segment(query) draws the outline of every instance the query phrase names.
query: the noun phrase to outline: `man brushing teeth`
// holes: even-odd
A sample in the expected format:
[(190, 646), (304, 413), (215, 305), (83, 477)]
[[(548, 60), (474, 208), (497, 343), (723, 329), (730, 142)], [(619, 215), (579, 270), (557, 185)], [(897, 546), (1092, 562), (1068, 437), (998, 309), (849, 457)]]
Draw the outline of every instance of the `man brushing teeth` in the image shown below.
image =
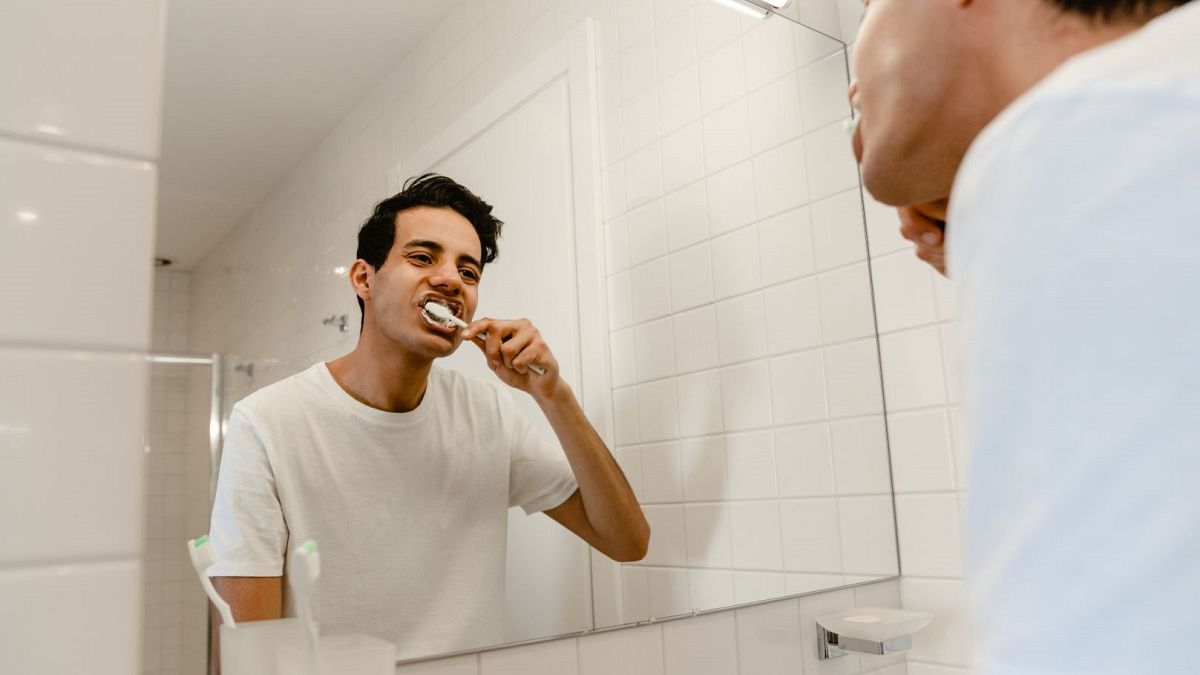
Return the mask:
[[(628, 483), (560, 373), (557, 361), (535, 326), (527, 320), (473, 319), (485, 265), (495, 259), (502, 222), (491, 215), (492, 207), (447, 177), (427, 175), (408, 181), (402, 192), (378, 204), (358, 234), (358, 254), (348, 276), (363, 314), (359, 341), (351, 353), (259, 390), (236, 405), (230, 419), (213, 512), (211, 537), (219, 562), (208, 571), (239, 621), (269, 619), (292, 614), (282, 577), (289, 543), (313, 538), (321, 545), (322, 575), (314, 603), (320, 624), (375, 634), (396, 643), (403, 658), (494, 644), (503, 640), (507, 510), (519, 504), (528, 514), (542, 511), (613, 560), (634, 561), (646, 555), (650, 530)], [(531, 395), (554, 430), (557, 442), (542, 440), (502, 387), (432, 365), (435, 360), (452, 354), (464, 340), (475, 343), (499, 381)], [(464, 329), (437, 317), (436, 304), (469, 325)]]

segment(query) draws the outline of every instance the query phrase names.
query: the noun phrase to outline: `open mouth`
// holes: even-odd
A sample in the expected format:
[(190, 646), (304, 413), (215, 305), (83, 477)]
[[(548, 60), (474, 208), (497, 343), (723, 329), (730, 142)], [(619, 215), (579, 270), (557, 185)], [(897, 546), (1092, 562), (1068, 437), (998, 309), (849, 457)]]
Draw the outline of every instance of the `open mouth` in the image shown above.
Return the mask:
[(432, 297), (425, 297), (418, 303), (421, 309), (421, 316), (426, 323), (436, 328), (451, 332), (457, 329), (457, 327), (452, 320), (440, 318), (429, 311), (425, 308), (431, 304), (436, 304), (446, 308), (455, 316), (461, 318), (463, 310), (462, 306), (456, 302), (440, 298)]

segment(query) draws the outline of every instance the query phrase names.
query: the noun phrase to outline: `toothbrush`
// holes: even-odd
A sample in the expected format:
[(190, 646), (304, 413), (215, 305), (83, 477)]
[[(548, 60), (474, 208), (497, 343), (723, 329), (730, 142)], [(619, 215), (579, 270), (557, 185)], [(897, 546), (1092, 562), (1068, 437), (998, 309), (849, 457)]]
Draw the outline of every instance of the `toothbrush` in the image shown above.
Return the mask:
[(314, 665), (318, 641), (318, 628), (313, 616), (312, 597), (315, 583), (320, 574), (320, 556), (315, 541), (308, 539), (293, 552), (288, 577), (293, 596), (293, 601), (302, 624), (307, 632), (309, 649)]
[[(467, 328), (468, 324), (464, 321), (455, 315), (445, 306), (440, 303), (431, 301), (425, 304), (423, 311), (444, 322), (448, 321), (460, 328)], [(536, 373), (540, 375), (545, 375), (545, 369), (536, 364), (530, 364), (529, 368)], [(483, 333), (479, 333), (475, 337), (486, 342), (487, 335)]]
[(218, 595), (205, 571), (211, 566), (216, 563), (215, 556), (207, 535), (188, 541), (188, 549), (190, 558), (195, 569), (199, 576), (200, 582), (210, 600), (219, 612), (222, 618), (222, 622), (232, 628), (236, 626), (231, 609), (226, 601)]

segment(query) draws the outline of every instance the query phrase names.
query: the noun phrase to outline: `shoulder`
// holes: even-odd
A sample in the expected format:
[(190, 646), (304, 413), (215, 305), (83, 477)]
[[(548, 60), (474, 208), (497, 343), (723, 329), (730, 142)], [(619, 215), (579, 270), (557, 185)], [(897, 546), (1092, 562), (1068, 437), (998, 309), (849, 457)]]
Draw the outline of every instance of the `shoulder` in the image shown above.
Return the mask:
[(233, 413), (242, 415), (247, 421), (256, 426), (264, 420), (269, 420), (301, 410), (305, 400), (312, 399), (320, 390), (319, 378), (321, 374), (318, 369), (326, 367), (322, 361), (300, 372), (264, 386), (243, 398), (233, 408)]

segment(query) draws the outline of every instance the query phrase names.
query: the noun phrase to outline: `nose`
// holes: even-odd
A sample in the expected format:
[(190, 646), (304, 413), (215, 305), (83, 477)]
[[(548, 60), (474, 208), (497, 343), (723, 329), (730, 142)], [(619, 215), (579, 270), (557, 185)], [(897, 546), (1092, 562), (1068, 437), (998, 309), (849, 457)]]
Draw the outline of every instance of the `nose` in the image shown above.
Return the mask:
[(463, 282), (459, 275), (457, 266), (451, 261), (447, 261), (446, 263), (437, 265), (431, 272), (429, 279), (430, 285), (445, 295), (452, 296), (459, 294), (462, 290)]
[(850, 84), (848, 91), (848, 97), (851, 107), (858, 111), (857, 99), (859, 91), (859, 87), (857, 79), (853, 79)]

